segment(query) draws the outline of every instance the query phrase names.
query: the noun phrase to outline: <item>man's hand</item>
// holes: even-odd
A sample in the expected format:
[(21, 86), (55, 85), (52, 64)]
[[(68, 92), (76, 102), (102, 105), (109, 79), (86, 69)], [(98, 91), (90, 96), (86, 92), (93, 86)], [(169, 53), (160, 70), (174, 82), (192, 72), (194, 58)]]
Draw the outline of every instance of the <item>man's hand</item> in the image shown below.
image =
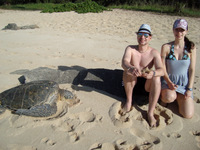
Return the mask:
[(143, 77), (147, 79), (152, 79), (154, 75), (154, 71), (150, 71), (149, 73), (143, 73), (142, 76)]
[(132, 75), (137, 77), (141, 76), (141, 72), (138, 68), (134, 66), (135, 67), (130, 67), (128, 70), (128, 72), (132, 74)]

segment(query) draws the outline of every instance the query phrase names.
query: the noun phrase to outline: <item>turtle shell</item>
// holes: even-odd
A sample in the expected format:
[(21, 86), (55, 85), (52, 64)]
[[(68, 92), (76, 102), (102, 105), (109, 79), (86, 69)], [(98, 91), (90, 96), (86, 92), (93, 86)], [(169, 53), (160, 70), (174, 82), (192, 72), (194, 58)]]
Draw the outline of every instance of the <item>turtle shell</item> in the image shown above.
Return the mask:
[(52, 81), (33, 81), (7, 90), (1, 93), (0, 94), (0, 102), (1, 106), (8, 108), (12, 110), (23, 109), (28, 109), (36, 105), (51, 104), (55, 103), (55, 102), (59, 97), (59, 87), (57, 83)]

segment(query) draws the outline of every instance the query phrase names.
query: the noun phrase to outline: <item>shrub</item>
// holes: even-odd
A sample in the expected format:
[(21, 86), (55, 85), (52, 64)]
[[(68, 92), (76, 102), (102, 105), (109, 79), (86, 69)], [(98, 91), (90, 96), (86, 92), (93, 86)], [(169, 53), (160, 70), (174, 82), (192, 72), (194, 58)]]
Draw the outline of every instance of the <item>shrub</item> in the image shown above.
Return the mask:
[(95, 2), (91, 0), (85, 0), (85, 1), (81, 3), (77, 3), (75, 11), (78, 13), (89, 13), (87, 12), (97, 13), (101, 12), (105, 10), (106, 10), (108, 9), (104, 7), (100, 5), (99, 5)]
[(68, 2), (70, 3), (62, 4), (61, 6), (57, 6), (52, 8), (45, 9), (42, 11), (43, 13), (50, 12), (48, 13), (57, 12), (73, 11), (74, 11), (78, 13), (86, 13), (90, 12), (97, 13), (101, 12), (105, 10), (106, 10), (108, 9), (104, 7), (100, 5), (99, 5), (95, 2), (91, 0), (86, 0), (83, 2), (78, 3), (74, 3)]

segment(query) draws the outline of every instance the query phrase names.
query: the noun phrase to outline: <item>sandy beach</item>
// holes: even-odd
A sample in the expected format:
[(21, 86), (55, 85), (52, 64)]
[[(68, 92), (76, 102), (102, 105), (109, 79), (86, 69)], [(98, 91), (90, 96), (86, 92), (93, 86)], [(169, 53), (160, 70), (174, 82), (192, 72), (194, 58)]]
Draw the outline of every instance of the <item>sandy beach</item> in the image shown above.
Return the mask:
[[(73, 86), (71, 82), (64, 82), (60, 81), (59, 87), (73, 92), (81, 102), (69, 108), (67, 113), (57, 118), (50, 119), (13, 115), (9, 109), (0, 115), (0, 150), (90, 150), (94, 149), (111, 150), (192, 150), (200, 150), (200, 69), (199, 65), (200, 51), (200, 36), (199, 32), (200, 22), (200, 18), (183, 17), (188, 21), (189, 27), (188, 37), (196, 44), (197, 50), (197, 59), (195, 80), (193, 89), (194, 93), (195, 113), (193, 119), (184, 119), (179, 115), (176, 103), (170, 104), (167, 108), (157, 105), (155, 112), (159, 123), (156, 128), (150, 130), (145, 114), (149, 105), (136, 106), (128, 113), (124, 116), (120, 115), (121, 103), (125, 101), (125, 98), (117, 96), (117, 93), (110, 93), (102, 88), (100, 89), (88, 86), (80, 85)], [(103, 70), (111, 74), (117, 70), (122, 70), (121, 65), (121, 60), (126, 46), (133, 44), (137, 44), (136, 33), (141, 24), (145, 23), (151, 25), (153, 36), (150, 45), (160, 51), (162, 44), (166, 43), (173, 40), (172, 26), (175, 19), (180, 18), (180, 16), (172, 16), (156, 14), (145, 12), (120, 10), (106, 11), (102, 13), (96, 13), (78, 14), (74, 12), (52, 13), (40, 13), (40, 11), (26, 11), (0, 10), (0, 29), (2, 29), (10, 23), (15, 23), (19, 26), (32, 25), (36, 25), (40, 28), (21, 30), (0, 30), (0, 93), (10, 88), (20, 85), (19, 78), (23, 75), (29, 79), (31, 72), (37, 73), (37, 69), (50, 71), (49, 75), (63, 72), (74, 69), (77, 71), (84, 69), (99, 72)], [(35, 75), (35, 79), (40, 79), (41, 74)], [(45, 77), (49, 79), (47, 75)]]

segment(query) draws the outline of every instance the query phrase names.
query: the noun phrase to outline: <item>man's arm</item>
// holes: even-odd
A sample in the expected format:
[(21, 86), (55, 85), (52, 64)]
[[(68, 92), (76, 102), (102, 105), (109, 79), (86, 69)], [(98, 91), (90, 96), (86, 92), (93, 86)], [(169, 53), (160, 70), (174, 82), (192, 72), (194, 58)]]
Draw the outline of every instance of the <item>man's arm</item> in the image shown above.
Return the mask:
[(163, 64), (162, 63), (160, 54), (157, 50), (153, 50), (155, 51), (154, 60), (155, 69), (154, 76), (163, 76), (164, 74)]
[(144, 78), (148, 79), (152, 79), (154, 76), (159, 77), (164, 75), (164, 71), (161, 59), (160, 53), (156, 50), (154, 49), (152, 52), (153, 57), (153, 61), (155, 69), (156, 70), (153, 70), (148, 73), (144, 73), (143, 76)]
[(121, 65), (123, 69), (127, 71), (131, 71), (132, 68), (135, 68), (131, 65), (130, 61), (131, 63), (131, 54), (132, 56), (131, 48), (129, 45), (125, 50), (122, 60), (122, 65)]
[(122, 59), (122, 67), (127, 73), (137, 77), (140, 76), (141, 76), (141, 71), (131, 63), (133, 58), (132, 58), (134, 54), (133, 55), (134, 51), (134, 46), (133, 48), (129, 46), (128, 46), (125, 51), (124, 55)]

